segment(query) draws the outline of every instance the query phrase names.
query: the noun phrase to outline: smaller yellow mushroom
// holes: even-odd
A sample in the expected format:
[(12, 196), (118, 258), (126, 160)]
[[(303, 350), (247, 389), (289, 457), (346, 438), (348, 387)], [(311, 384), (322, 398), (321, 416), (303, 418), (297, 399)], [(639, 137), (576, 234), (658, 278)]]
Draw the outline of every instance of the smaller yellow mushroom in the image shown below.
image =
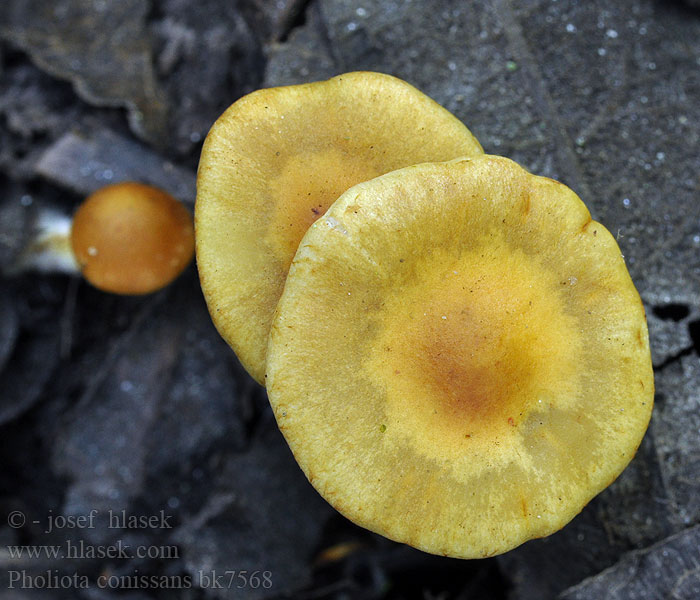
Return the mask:
[(73, 219), (71, 234), (71, 246), (82, 273), (88, 282), (103, 291), (128, 295), (147, 294), (164, 287), (177, 277), (191, 261), (194, 250), (194, 233), (192, 219), (184, 205), (165, 192), (155, 187), (133, 182), (124, 182), (102, 188), (93, 194), (80, 206)]
[(654, 386), (644, 309), (612, 235), (591, 217), (581, 200), (565, 185), (530, 174), (507, 158), (483, 156), (404, 168), (350, 188), (306, 234), (294, 258), (271, 330), (267, 368), (268, 394), (280, 428), (308, 479), (333, 506), (357, 524), (428, 552), (464, 558), (488, 557), (560, 529), (620, 474), (633, 457), (647, 427), (653, 404)]
[(158, 188), (135, 182), (122, 182), (99, 189), (83, 202), (72, 218), (52, 209), (40, 208), (28, 223), (24, 241), (20, 240), (16, 259), (4, 268), (3, 272), (10, 275), (32, 270), (50, 273), (82, 274), (89, 283), (103, 291), (126, 295), (135, 295), (151, 293), (169, 284), (186, 268), (194, 255), (194, 229), (192, 216), (182, 203)]
[(304, 233), (346, 189), (360, 182), (408, 165), (482, 154), (481, 146), (467, 128), (452, 114), (408, 83), (381, 73), (355, 72), (308, 84), (258, 90), (236, 101), (214, 124), (205, 141), (199, 165), (195, 216), (197, 261), (203, 292), (215, 326), (257, 382), (264, 383), (265, 356), (270, 325), (292, 258)]

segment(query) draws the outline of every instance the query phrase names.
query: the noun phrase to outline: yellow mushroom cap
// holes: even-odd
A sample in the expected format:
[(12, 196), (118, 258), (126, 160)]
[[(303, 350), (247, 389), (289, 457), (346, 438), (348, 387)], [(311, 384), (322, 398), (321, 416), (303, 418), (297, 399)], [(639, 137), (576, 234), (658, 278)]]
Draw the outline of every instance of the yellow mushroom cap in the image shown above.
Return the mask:
[(134, 182), (124, 182), (104, 187), (92, 194), (79, 208), (74, 216), (71, 233), (72, 248), (83, 275), (92, 285), (104, 291), (128, 295), (147, 294), (162, 288), (176, 278), (190, 262), (194, 252), (194, 229), (191, 215), (182, 203), (158, 188)]
[(345, 516), (368, 529), (432, 553), (464, 558), (489, 557), (560, 529), (621, 472), (633, 456), (649, 423), (654, 387), (644, 310), (614, 239), (571, 190), (554, 180), (533, 176), (506, 158), (486, 156), (409, 167), (358, 185), (343, 194), (305, 236), (294, 259), (272, 327), (268, 352), (268, 393), (277, 421), (303, 471), (319, 492)]
[(271, 320), (291, 262), (298, 245), (307, 228), (350, 186), (410, 164), (482, 154), (481, 147), (465, 126), (449, 112), (404, 81), (381, 73), (357, 72), (310, 84), (259, 90), (237, 101), (214, 124), (205, 142), (199, 166), (195, 215), (197, 259), (202, 287), (214, 324), (256, 381), (263, 383), (267, 341)]

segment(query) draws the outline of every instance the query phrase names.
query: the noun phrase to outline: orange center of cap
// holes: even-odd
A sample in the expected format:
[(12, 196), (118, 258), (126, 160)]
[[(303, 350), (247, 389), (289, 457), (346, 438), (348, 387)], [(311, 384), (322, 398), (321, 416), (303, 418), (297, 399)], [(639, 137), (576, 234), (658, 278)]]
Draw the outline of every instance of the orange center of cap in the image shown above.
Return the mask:
[[(516, 392), (530, 385), (530, 378), (535, 367), (529, 350), (513, 339), (514, 324), (494, 323), (494, 316), (486, 315), (467, 295), (454, 302), (439, 299), (420, 316), (411, 329), (407, 340), (414, 349), (414, 366), (422, 365), (424, 382), (434, 395), (437, 410), (452, 420), (487, 422), (498, 417), (499, 413), (508, 413), (510, 419), (519, 420), (518, 415), (522, 414), (524, 399)], [(519, 306), (517, 302), (508, 309), (514, 320), (526, 318), (530, 307)], [(505, 290), (495, 290), (502, 294)]]
[(342, 193), (357, 183), (370, 179), (380, 174), (367, 158), (329, 147), (321, 151), (313, 151), (301, 152), (289, 158), (281, 168), (279, 175), (270, 184), (273, 198), (278, 199), (274, 207), (268, 238), (286, 265), (289, 265), (301, 240), (308, 229), (329, 207)]
[(432, 255), (416, 272), (428, 274), (400, 295), (400, 301), (385, 306), (387, 327), (372, 359), (373, 372), (387, 395), (386, 421), (387, 432), (393, 425), (396, 432), (408, 432), (406, 438), (428, 456), (453, 459), (488, 451), (489, 446), (511, 443), (532, 412), (545, 408), (552, 398), (575, 397), (577, 343), (576, 320), (567, 313), (560, 283), (552, 273), (523, 252), (497, 244), (484, 251), (480, 249), (466, 253), (458, 260)]

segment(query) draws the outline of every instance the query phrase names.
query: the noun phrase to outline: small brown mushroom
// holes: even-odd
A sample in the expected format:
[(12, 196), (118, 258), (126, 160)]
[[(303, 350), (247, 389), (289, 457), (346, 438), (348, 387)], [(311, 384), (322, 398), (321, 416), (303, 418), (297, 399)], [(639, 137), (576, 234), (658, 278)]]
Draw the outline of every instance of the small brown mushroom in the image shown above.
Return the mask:
[(147, 294), (162, 288), (176, 278), (190, 262), (194, 251), (194, 233), (192, 219), (184, 205), (165, 192), (155, 187), (133, 182), (124, 182), (102, 188), (89, 197), (79, 208), (74, 216), (71, 233), (71, 245), (83, 276), (94, 286), (104, 291), (128, 295)]
[(101, 290), (118, 294), (132, 295), (149, 293), (164, 287), (180, 274), (191, 260), (194, 252), (194, 229), (191, 215), (184, 205), (162, 190), (148, 185), (132, 182), (124, 182), (101, 188), (89, 197), (78, 209), (73, 218), (51, 209), (41, 208), (27, 222), (25, 232), (18, 236), (16, 255), (9, 263), (3, 266), (3, 273), (9, 275), (31, 270), (83, 275), (87, 281)]
[(406, 82), (380, 73), (359, 72), (346, 74), (321, 82), (255, 91), (232, 105), (214, 124), (205, 142), (199, 166), (195, 215), (197, 260), (202, 286), (214, 323), (251, 375), (260, 383), (264, 382), (265, 355), (270, 324), (294, 253), (307, 228), (318, 219), (341, 193), (355, 184), (407, 165), (482, 154), (481, 147), (465, 126), (450, 113)]
[(344, 515), (368, 529), (432, 553), (467, 558), (492, 556), (562, 528), (630, 462), (645, 432), (652, 410), (654, 386), (644, 309), (613, 237), (591, 215), (575, 194), (561, 183), (532, 175), (505, 158), (484, 156), (405, 168), (350, 188), (306, 234), (294, 258), (272, 327), (268, 355), (268, 392), (278, 423), (303, 471), (319, 492)]

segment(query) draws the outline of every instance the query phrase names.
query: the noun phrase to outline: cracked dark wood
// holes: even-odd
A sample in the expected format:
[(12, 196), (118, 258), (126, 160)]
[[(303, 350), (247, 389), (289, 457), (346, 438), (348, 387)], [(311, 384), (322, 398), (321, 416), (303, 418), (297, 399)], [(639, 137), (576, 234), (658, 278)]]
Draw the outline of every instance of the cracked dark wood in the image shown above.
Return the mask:
[(60, 0), (48, 3), (41, 0), (9, 0), (0, 4), (0, 36), (23, 48), (41, 68), (53, 75), (73, 82), (77, 93), (87, 102), (101, 106), (123, 106), (128, 108), (131, 124), (138, 133), (155, 142), (165, 134), (167, 107), (152, 67), (150, 39), (146, 36), (145, 21), (149, 6), (146, 0), (124, 0), (117, 3), (107, 2), (96, 4), (89, 0)]
[(614, 566), (600, 574), (585, 581), (561, 595), (560, 600), (597, 600), (604, 598), (611, 600), (644, 600), (648, 598), (667, 598), (671, 600), (696, 600), (700, 595), (700, 526), (696, 526), (671, 537), (647, 549), (627, 554)]
[(550, 95), (547, 82), (542, 75), (539, 64), (535, 59), (523, 34), (522, 27), (514, 13), (510, 0), (494, 0), (494, 6), (505, 30), (508, 41), (507, 46), (512, 56), (518, 57), (519, 62), (522, 66), (527, 84), (537, 112), (541, 120), (548, 124), (547, 131), (551, 132), (552, 142), (558, 151), (555, 157), (560, 180), (571, 188), (583, 198), (590, 198), (592, 194), (583, 175), (579, 159), (574, 150), (575, 144), (563, 124), (562, 118)]

